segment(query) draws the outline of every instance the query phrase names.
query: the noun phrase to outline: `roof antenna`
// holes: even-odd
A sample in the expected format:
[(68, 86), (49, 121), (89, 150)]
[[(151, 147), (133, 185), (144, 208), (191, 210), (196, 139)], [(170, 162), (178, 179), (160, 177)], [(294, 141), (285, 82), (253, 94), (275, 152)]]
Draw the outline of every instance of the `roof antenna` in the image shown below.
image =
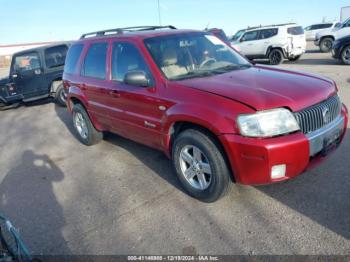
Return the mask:
[(208, 30), (210, 23), (209, 21), (208, 24), (206, 26), (205, 30)]
[(161, 18), (160, 2), (160, 1), (161, 0), (157, 0), (158, 6), (158, 13), (159, 25), (161, 26), (162, 25)]

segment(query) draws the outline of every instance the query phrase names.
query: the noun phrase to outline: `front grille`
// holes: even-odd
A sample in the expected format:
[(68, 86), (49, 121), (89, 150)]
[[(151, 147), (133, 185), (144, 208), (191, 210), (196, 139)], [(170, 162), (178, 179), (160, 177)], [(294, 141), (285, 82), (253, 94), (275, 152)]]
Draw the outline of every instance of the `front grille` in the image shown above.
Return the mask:
[(294, 113), (295, 116), (300, 127), (302, 132), (305, 134), (312, 132), (321, 128), (331, 122), (338, 117), (341, 111), (341, 102), (338, 96), (336, 95), (320, 103), (307, 108), (301, 111)]

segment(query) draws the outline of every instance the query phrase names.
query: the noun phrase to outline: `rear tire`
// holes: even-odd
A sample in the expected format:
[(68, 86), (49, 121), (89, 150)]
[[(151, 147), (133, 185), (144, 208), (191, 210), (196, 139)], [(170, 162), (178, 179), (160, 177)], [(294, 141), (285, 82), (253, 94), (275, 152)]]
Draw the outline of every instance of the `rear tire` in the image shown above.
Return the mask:
[(323, 39), (322, 39), (320, 43), (320, 48), (321, 52), (327, 53), (331, 51), (333, 44), (334, 40), (332, 38), (328, 37), (327, 37)]
[(226, 163), (224, 155), (216, 141), (209, 135), (203, 132), (193, 129), (189, 129), (179, 134), (176, 138), (173, 145), (172, 157), (175, 170), (178, 177), (183, 186), (189, 195), (204, 202), (214, 202), (225, 195), (229, 190), (231, 183), (232, 183), (230, 177), (231, 173)]
[(350, 45), (348, 46), (346, 46), (341, 53), (341, 60), (342, 60), (344, 64), (349, 65), (350, 65)]
[(269, 54), (269, 58), (268, 56), (271, 65), (278, 65), (282, 63), (284, 59), (283, 52), (279, 49), (273, 49)]
[(55, 95), (55, 100), (57, 104), (63, 107), (66, 107), (66, 94), (65, 90), (63, 86), (63, 83), (61, 83), (57, 88)]
[(91, 121), (88, 114), (84, 108), (81, 104), (75, 104), (73, 107), (72, 111), (73, 115), (73, 124), (80, 142), (88, 146), (94, 145), (101, 141), (103, 138), (103, 133), (97, 130), (96, 130)]
[(297, 56), (296, 56), (292, 58), (288, 58), (288, 60), (293, 62), (299, 60), (301, 57), (301, 55)]

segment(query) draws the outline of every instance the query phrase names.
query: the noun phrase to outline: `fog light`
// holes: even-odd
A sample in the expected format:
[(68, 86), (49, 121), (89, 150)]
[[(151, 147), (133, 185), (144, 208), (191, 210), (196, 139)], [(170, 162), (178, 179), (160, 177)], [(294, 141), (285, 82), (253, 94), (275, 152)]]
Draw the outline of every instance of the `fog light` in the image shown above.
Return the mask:
[(274, 179), (278, 179), (284, 177), (285, 177), (286, 171), (286, 165), (284, 164), (282, 165), (276, 165), (272, 167), (271, 174), (271, 178)]

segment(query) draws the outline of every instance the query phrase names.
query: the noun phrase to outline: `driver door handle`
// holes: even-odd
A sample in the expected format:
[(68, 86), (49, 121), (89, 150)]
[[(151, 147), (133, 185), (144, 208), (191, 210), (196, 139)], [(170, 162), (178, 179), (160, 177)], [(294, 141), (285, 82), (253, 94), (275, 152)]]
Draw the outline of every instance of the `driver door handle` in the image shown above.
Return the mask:
[(120, 93), (116, 90), (111, 90), (109, 93), (109, 95), (113, 97), (118, 98), (120, 97)]

